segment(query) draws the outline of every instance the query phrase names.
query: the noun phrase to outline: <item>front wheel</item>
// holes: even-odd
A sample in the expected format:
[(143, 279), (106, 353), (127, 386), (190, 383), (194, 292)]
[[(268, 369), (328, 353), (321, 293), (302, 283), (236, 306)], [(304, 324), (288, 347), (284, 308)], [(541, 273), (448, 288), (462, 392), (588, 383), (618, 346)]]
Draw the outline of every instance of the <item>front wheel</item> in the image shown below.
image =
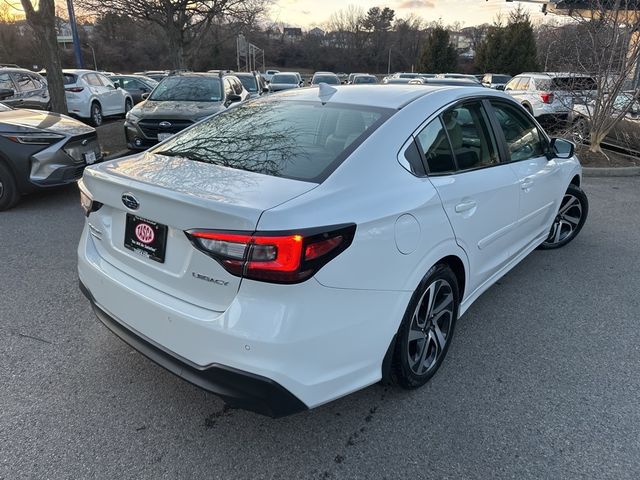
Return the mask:
[(7, 210), (13, 207), (19, 201), (19, 191), (15, 180), (10, 170), (0, 162), (0, 211)]
[(131, 99), (127, 98), (125, 101), (124, 117), (126, 117), (126, 115), (133, 107), (133, 103)]
[(559, 248), (569, 243), (578, 235), (587, 219), (588, 211), (588, 200), (586, 195), (578, 186), (570, 185), (563, 198), (558, 212), (551, 227), (548, 238), (540, 245), (539, 249), (552, 249)]
[(431, 268), (413, 294), (397, 335), (394, 362), (394, 380), (404, 388), (413, 389), (422, 386), (435, 374), (445, 357), (452, 339), (460, 301), (457, 279), (451, 269), (446, 265), (439, 264)]

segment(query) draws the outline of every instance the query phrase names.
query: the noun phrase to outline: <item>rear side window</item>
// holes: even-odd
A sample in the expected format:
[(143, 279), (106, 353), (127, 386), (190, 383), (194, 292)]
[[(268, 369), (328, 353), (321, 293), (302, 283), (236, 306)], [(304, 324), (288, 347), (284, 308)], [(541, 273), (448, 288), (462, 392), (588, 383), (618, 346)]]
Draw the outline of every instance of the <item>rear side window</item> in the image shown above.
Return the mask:
[(481, 103), (475, 101), (462, 104), (444, 112), (441, 116), (442, 122), (446, 128), (459, 171), (490, 166), (500, 163), (495, 140), (490, 129), (487, 115)]
[(519, 161), (537, 157), (544, 155), (546, 142), (543, 139), (536, 125), (525, 115), (515, 107), (501, 102), (490, 101), (496, 116), (506, 140), (510, 156), (510, 161)]
[(321, 182), (368, 136), (391, 115), (392, 110), (340, 104), (321, 104), (317, 102), (287, 101), (271, 98), (262, 101), (250, 102), (222, 112), (176, 136), (153, 152), (159, 154), (188, 158), (195, 161), (203, 162), (280, 177), (316, 182)]
[(430, 174), (437, 174), (450, 173), (455, 171), (455, 164), (450, 144), (439, 117), (426, 126), (417, 136), (418, 143), (427, 163)]

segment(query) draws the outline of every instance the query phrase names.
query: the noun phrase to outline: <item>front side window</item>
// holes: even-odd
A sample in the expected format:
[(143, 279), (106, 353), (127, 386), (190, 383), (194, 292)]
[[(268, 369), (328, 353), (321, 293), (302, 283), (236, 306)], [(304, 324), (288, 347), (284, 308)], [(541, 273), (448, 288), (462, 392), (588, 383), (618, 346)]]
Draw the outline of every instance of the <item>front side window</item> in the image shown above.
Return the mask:
[(495, 140), (490, 129), (487, 115), (482, 105), (479, 101), (461, 104), (445, 112), (440, 116), (447, 131), (459, 171), (492, 166), (500, 163)]
[(15, 87), (13, 82), (9, 74), (7, 73), (0, 73), (0, 89), (6, 89), (15, 90)]
[(95, 86), (102, 86), (102, 85), (98, 77), (94, 74), (88, 74), (84, 76), (84, 80), (88, 85)]
[(256, 80), (256, 78), (252, 76), (245, 76), (247, 75), (239, 77), (239, 78), (242, 83), (242, 84), (247, 91), (251, 93), (256, 93), (258, 90), (258, 86)]
[(450, 144), (445, 131), (442, 125), (440, 118), (436, 118), (425, 127), (417, 136), (418, 143), (427, 163), (430, 174), (438, 174), (449, 173), (455, 171), (455, 164)]
[(152, 151), (157, 154), (181, 157), (197, 161), (280, 177), (319, 182), (328, 176), (348, 155), (358, 145), (384, 121), (393, 112), (387, 109), (367, 108), (342, 104), (321, 104), (317, 102), (285, 101), (274, 98), (246, 103), (218, 114), (177, 135), (161, 146)]
[(510, 156), (510, 161), (519, 161), (542, 156), (545, 151), (545, 143), (537, 127), (523, 112), (518, 111), (517, 107), (506, 104), (502, 102), (491, 101), (496, 117), (499, 123), (505, 138)]
[(505, 87), (505, 91), (514, 90), (516, 90), (516, 88), (520, 80), (520, 78), (514, 78), (510, 81), (509, 81)]
[(153, 101), (171, 101), (214, 102), (220, 101), (222, 97), (221, 82), (218, 77), (201, 77), (171, 76), (164, 79), (153, 91), (149, 99)]
[(524, 77), (520, 79), (517, 86), (517, 90), (527, 90), (529, 89), (530, 79), (531, 78), (525, 77)]
[(16, 76), (16, 82), (20, 91), (23, 92), (27, 92), (32, 91), (36, 89), (36, 87), (29, 75), (22, 73), (18, 73)]

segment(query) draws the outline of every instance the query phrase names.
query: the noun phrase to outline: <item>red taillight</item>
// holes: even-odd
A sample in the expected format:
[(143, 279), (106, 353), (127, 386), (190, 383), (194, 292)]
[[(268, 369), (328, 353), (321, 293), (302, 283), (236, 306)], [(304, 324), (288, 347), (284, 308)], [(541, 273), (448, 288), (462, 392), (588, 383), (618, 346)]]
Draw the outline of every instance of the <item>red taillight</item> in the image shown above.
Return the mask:
[(84, 87), (68, 87), (70, 88), (65, 88), (65, 91), (69, 92), (78, 93), (83, 91), (84, 89)]
[(308, 279), (327, 263), (351, 245), (357, 227), (353, 224), (315, 229), (307, 229), (296, 232), (257, 232), (253, 234), (219, 232), (203, 230), (192, 230), (185, 233), (195, 247), (217, 260), (230, 274), (256, 280), (279, 283), (296, 283)]
[(540, 95), (542, 102), (546, 104), (550, 104), (553, 103), (554, 99), (554, 94), (552, 93), (541, 93)]

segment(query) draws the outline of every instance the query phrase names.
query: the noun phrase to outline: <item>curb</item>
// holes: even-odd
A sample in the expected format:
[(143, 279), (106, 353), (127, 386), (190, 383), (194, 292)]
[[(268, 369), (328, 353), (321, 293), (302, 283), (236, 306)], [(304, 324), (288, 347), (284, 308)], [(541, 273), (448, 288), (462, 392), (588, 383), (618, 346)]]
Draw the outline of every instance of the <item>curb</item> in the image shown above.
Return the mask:
[(633, 167), (604, 168), (588, 167), (583, 167), (583, 175), (586, 177), (619, 177), (640, 176), (640, 166), (635, 166)]

